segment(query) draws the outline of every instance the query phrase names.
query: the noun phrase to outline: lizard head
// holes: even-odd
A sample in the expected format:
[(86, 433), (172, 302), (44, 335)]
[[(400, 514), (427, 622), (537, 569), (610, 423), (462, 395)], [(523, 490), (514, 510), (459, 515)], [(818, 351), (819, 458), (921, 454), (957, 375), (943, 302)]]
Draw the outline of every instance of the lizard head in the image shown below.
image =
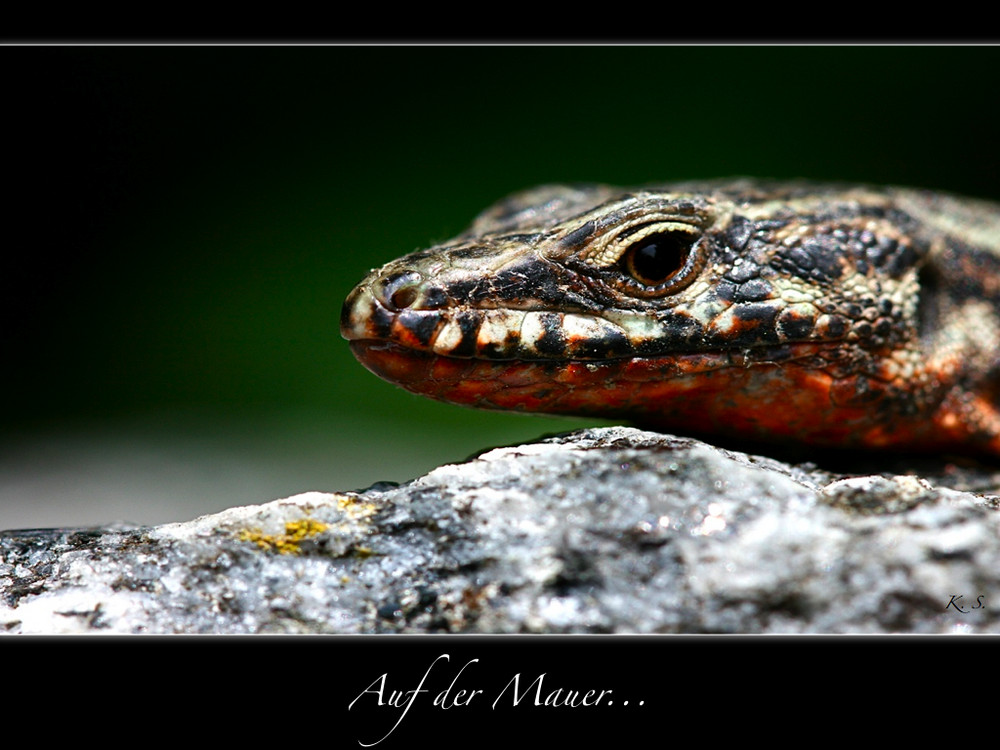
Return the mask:
[(774, 184), (737, 180), (627, 189), (599, 185), (542, 187), (509, 197), (481, 214), (467, 231), (447, 243), (407, 255), (371, 272), (350, 294), (341, 313), (341, 332), (362, 364), (385, 379), (432, 398), (487, 408), (625, 417), (650, 425), (675, 427), (698, 421), (710, 433), (714, 423), (769, 436), (778, 429), (791, 434), (804, 413), (834, 413), (824, 431), (864, 413), (883, 398), (887, 384), (912, 376), (916, 365), (918, 269), (928, 250), (908, 230), (909, 217), (898, 212), (887, 193), (792, 183)]

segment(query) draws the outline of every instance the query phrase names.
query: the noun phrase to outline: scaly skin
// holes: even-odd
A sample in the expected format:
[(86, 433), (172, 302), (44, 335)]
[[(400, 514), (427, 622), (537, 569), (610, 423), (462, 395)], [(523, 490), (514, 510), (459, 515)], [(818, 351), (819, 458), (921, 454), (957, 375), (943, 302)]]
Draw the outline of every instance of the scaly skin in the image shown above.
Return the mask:
[(803, 183), (772, 183), (741, 179), (623, 189), (603, 185), (542, 187), (512, 196), (483, 213), (465, 233), (446, 244), (408, 255), (371, 272), (351, 293), (342, 309), (341, 330), (358, 359), (372, 372), (411, 391), (448, 402), (484, 408), (622, 418), (656, 429), (822, 446), (1000, 454), (1000, 205), (925, 191)]

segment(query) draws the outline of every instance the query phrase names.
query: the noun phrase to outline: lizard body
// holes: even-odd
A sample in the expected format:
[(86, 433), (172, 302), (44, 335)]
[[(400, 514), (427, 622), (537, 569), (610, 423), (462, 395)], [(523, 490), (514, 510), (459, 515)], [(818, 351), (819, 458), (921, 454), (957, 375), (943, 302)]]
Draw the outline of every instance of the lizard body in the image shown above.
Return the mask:
[(513, 195), (482, 213), (467, 231), (443, 245), (412, 253), (371, 272), (349, 295), (342, 312), (341, 331), (361, 363), (376, 374), (411, 391), (448, 402), (484, 408), (623, 418), (651, 428), (760, 440), (843, 447), (1000, 453), (1000, 205), (920, 190), (735, 179), (625, 189), (602, 185), (545, 186)]

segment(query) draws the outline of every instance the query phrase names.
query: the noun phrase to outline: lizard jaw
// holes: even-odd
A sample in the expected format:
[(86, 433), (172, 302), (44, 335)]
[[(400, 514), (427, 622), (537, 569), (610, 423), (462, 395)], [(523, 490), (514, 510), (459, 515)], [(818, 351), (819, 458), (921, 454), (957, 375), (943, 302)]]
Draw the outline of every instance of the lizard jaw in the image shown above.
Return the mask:
[(870, 409), (853, 406), (831, 408), (830, 399), (835, 379), (818, 370), (762, 361), (737, 367), (728, 354), (721, 352), (628, 358), (601, 362), (541, 360), (491, 360), (449, 357), (413, 350), (388, 341), (354, 340), (349, 344), (356, 358), (374, 374), (411, 392), (440, 401), (482, 409), (630, 420), (645, 427), (701, 434), (722, 434), (771, 442), (795, 438), (817, 444), (850, 445), (879, 440), (879, 436), (866, 434), (863, 428), (870, 423)]

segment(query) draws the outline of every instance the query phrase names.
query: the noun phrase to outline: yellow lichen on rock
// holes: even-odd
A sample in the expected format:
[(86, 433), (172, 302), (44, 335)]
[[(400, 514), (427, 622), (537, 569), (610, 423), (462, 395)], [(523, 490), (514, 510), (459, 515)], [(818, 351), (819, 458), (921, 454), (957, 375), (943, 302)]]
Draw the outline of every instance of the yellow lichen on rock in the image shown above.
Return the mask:
[(308, 518), (286, 522), (284, 534), (266, 535), (258, 529), (249, 529), (241, 531), (237, 537), (242, 541), (253, 542), (266, 551), (276, 551), (281, 554), (299, 554), (301, 541), (324, 531), (328, 528), (327, 524)]
[(338, 509), (344, 512), (347, 517), (354, 520), (367, 518), (376, 512), (376, 508), (375, 504), (371, 502), (363, 501), (356, 497), (348, 495), (339, 495), (337, 501)]

